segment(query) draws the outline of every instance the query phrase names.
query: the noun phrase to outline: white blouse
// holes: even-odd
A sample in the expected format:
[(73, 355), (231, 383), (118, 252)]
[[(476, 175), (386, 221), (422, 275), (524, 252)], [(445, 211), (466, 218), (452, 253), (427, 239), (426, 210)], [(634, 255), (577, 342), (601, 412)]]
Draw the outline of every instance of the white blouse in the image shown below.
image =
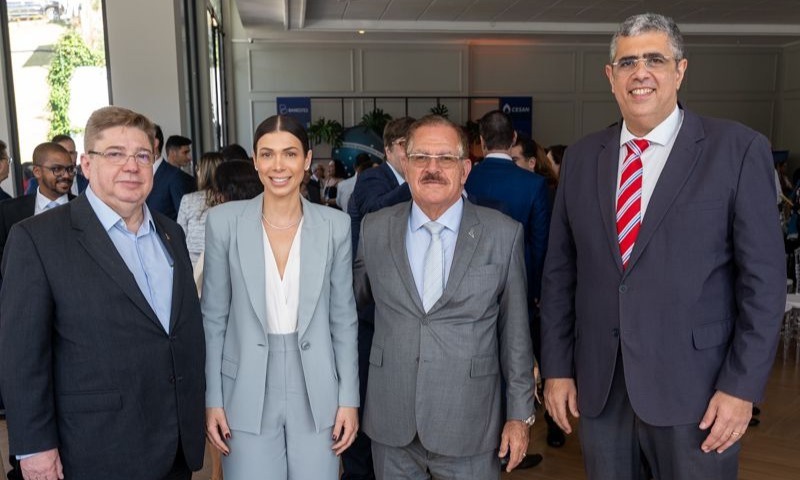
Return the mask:
[(284, 272), (283, 280), (281, 279), (276, 261), (266, 232), (262, 227), (265, 263), (266, 290), (265, 294), (266, 302), (267, 331), (271, 334), (289, 334), (297, 331), (297, 324), (299, 300), (300, 278), (300, 249), (303, 220), (301, 219), (291, 246)]

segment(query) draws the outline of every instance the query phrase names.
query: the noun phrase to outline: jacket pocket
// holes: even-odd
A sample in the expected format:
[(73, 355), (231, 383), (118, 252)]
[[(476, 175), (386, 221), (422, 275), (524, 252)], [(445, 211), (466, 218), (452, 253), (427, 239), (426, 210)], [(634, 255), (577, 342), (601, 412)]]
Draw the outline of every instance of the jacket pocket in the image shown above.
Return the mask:
[(58, 407), (61, 413), (84, 413), (121, 410), (122, 406), (121, 393), (114, 391), (89, 392), (83, 393), (78, 392), (62, 394), (58, 396)]
[(731, 320), (727, 320), (701, 325), (693, 328), (692, 333), (694, 347), (699, 350), (710, 348), (725, 344), (729, 341), (733, 325)]
[(382, 367), (383, 350), (381, 346), (373, 345), (370, 352), (369, 363), (377, 367)]
[(474, 357), (471, 359), (470, 376), (472, 378), (499, 374), (500, 369), (499, 366), (499, 361), (496, 355)]
[(236, 380), (238, 369), (238, 363), (235, 362), (223, 356), (221, 366), (221, 374)]

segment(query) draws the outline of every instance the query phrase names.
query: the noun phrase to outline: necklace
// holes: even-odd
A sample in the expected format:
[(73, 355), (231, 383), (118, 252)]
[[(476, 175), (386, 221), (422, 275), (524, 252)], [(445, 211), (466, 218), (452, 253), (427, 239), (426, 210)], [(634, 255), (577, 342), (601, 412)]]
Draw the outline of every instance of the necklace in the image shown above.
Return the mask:
[(299, 224), (303, 217), (301, 213), (301, 215), (296, 221), (288, 225), (284, 226), (279, 226), (275, 225), (268, 221), (268, 220), (264, 214), (262, 214), (262, 218), (265, 223), (270, 227), (277, 230), (285, 230), (293, 227)]

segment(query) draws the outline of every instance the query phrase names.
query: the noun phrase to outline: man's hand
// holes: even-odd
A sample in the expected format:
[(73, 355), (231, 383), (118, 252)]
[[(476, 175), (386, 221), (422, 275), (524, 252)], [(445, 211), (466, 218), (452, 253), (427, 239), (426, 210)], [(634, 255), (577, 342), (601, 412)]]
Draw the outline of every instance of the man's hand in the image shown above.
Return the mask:
[(25, 480), (64, 480), (63, 469), (59, 454), (57, 449), (51, 449), (20, 460), (20, 469)]
[(510, 451), (510, 457), (506, 468), (506, 472), (511, 472), (522, 460), (526, 454), (529, 441), (529, 426), (524, 422), (520, 420), (508, 420), (503, 428), (498, 456), (501, 458), (506, 456)]
[(722, 453), (736, 442), (741, 439), (747, 429), (752, 413), (753, 403), (730, 395), (718, 390), (711, 398), (706, 412), (699, 426), (700, 430), (706, 430), (711, 427), (710, 433), (701, 445), (701, 449), (707, 453), (713, 451)]
[(580, 417), (577, 404), (577, 391), (574, 379), (570, 378), (547, 378), (545, 382), (544, 392), (545, 404), (547, 410), (560, 428), (569, 435), (572, 431), (567, 414), (567, 408), (574, 418)]
[(230, 453), (230, 449), (225, 440), (231, 437), (230, 429), (229, 429), (225, 413), (223, 407), (211, 407), (206, 409), (206, 435), (208, 439), (222, 454), (227, 455)]

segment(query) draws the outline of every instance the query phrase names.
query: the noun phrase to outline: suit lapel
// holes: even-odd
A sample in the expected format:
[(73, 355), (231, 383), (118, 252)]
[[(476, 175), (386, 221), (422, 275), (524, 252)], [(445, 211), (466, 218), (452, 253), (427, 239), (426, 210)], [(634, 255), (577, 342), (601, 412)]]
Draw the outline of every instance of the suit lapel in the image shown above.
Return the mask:
[(263, 236), (263, 230), (261, 218), (263, 194), (249, 201), (245, 209), (237, 221), (237, 232), (236, 239), (240, 265), (251, 304), (265, 332), (267, 332), (266, 313), (266, 293), (265, 262)]
[(185, 290), (184, 285), (186, 284), (185, 271), (187, 271), (185, 263), (185, 256), (181, 255), (176, 255), (176, 249), (180, 249), (183, 246), (174, 244), (175, 238), (168, 234), (160, 219), (154, 215), (153, 218), (159, 237), (167, 252), (172, 260), (173, 272), (172, 298), (171, 303), (170, 322), (169, 326), (170, 332), (174, 331), (175, 326), (179, 318), (183, 296)]
[(155, 313), (140, 290), (133, 275), (118, 252), (114, 244), (98, 219), (85, 196), (81, 196), (69, 203), (72, 227), (79, 231), (77, 238), (89, 255), (108, 275), (143, 313), (160, 328), (164, 329)]
[(642, 224), (629, 261), (627, 272), (633, 268), (666, 214), (669, 210), (686, 182), (690, 177), (702, 150), (698, 143), (704, 136), (704, 132), (698, 118), (690, 112), (684, 111), (684, 120), (666, 163), (662, 171), (649, 201)]
[(474, 205), (464, 200), (464, 206), (462, 218), (454, 251), (452, 264), (445, 289), (441, 297), (431, 308), (430, 313), (447, 304), (459, 287), (462, 280), (468, 269), (481, 237), (483, 227), (477, 216)]
[(410, 213), (411, 203), (409, 202), (406, 208), (402, 208), (398, 210), (397, 214), (389, 218), (389, 247), (397, 269), (400, 278), (410, 297), (419, 311), (424, 312), (422, 302), (415, 284), (406, 249), (405, 241), (408, 225), (408, 220)]
[(303, 283), (302, 287), (299, 292), (298, 321), (298, 333), (302, 335), (310, 323), (313, 314), (319, 300), (325, 274), (331, 235), (329, 222), (306, 200), (302, 198), (304, 216), (301, 234), (300, 277)]
[(620, 273), (622, 272), (622, 265), (616, 228), (616, 187), (619, 164), (619, 142), (621, 127), (617, 128), (610, 128), (599, 156), (596, 175), (598, 199), (603, 225), (612, 255)]

